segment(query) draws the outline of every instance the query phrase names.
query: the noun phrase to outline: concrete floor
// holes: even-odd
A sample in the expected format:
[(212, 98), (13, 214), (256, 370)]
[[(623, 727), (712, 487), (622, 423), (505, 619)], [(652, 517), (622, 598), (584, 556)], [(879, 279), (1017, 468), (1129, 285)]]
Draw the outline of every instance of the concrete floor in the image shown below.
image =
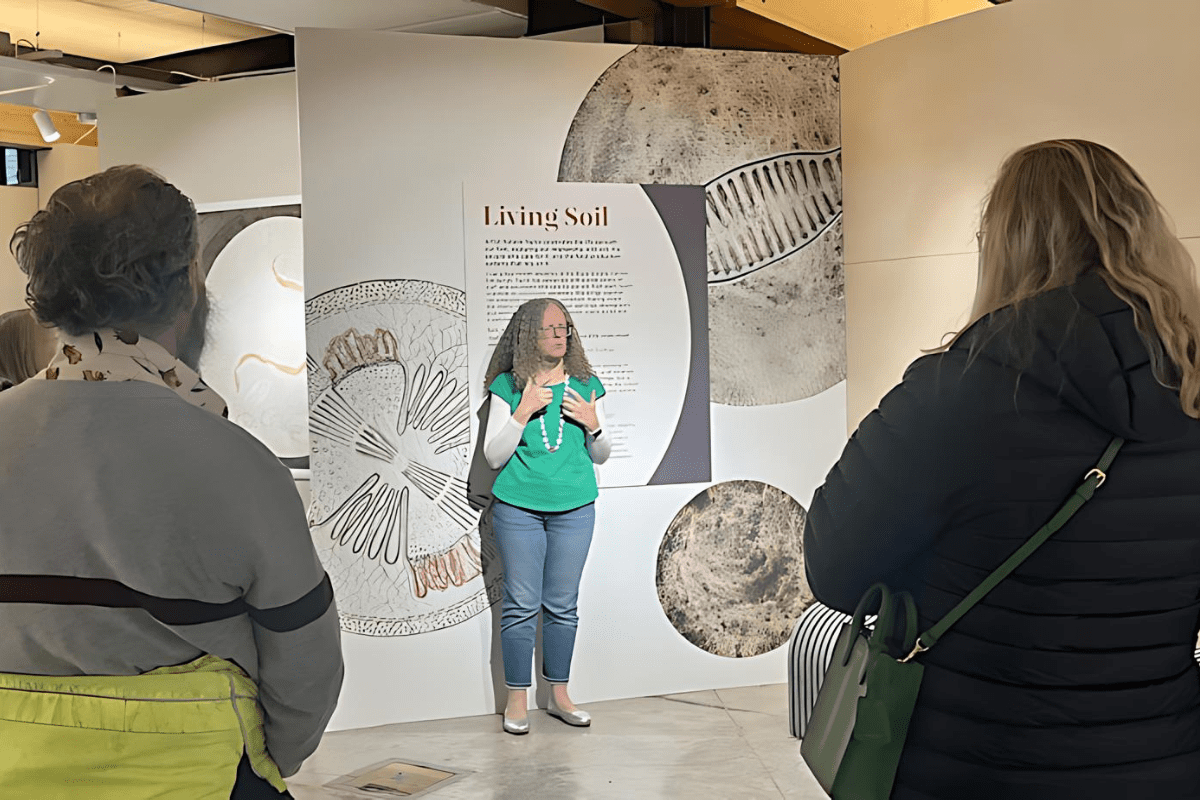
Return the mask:
[(468, 770), (472, 773), (425, 794), (432, 800), (564, 800), (587, 799), (648, 800), (708, 798), (822, 800), (826, 797), (799, 758), (798, 741), (788, 735), (786, 685), (770, 685), (585, 704), (594, 719), (591, 728), (575, 729), (539, 711), (530, 711), (531, 733), (517, 737), (502, 733), (499, 715), (391, 725), (328, 734), (301, 771), (287, 782), (297, 800), (379, 797), (384, 795), (329, 790), (323, 785), (370, 765), (392, 759)]

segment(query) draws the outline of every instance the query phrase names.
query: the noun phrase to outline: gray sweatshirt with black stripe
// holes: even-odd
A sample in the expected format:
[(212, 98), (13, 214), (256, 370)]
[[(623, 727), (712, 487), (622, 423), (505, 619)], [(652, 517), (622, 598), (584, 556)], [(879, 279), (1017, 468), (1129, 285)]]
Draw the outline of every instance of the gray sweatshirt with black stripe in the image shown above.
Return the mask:
[(309, 534), (304, 509), (288, 470), (255, 437), (228, 421), (189, 405), (167, 388), (141, 382), (100, 383), (32, 380), (0, 393), (0, 575), (66, 576), (114, 581), (152, 598), (183, 599), (215, 604), (245, 602), (251, 613), (198, 624), (169, 624), (141, 608), (0, 601), (0, 672), (48, 675), (131, 675), (213, 654), (238, 663), (259, 685), (269, 751), (285, 776), (294, 774), (316, 747), (336, 705), (343, 676), (337, 612)]

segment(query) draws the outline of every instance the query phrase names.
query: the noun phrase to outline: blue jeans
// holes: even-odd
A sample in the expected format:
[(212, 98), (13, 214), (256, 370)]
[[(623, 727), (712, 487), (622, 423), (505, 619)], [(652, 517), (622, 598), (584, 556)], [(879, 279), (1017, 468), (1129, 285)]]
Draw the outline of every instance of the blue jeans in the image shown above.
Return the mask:
[(504, 594), (501, 619), (501, 638), (506, 684), (513, 688), (529, 687), (533, 681), (531, 673), (538, 613), (542, 611), (543, 657), (542, 675), (550, 683), (568, 682), (578, 620), (577, 609), (579, 583), (590, 546), (595, 520), (594, 503), (567, 512), (540, 512), (515, 507), (497, 500), (492, 509), (494, 531), (504, 568)]

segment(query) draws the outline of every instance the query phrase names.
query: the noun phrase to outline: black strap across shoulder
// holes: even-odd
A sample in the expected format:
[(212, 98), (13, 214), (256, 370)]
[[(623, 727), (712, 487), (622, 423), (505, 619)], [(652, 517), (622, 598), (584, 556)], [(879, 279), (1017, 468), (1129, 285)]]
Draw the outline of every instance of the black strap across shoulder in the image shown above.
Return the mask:
[(68, 576), (12, 574), (0, 576), (0, 603), (27, 603), (57, 605), (84, 605), (113, 608), (140, 608), (166, 625), (193, 625), (228, 619), (248, 613), (255, 622), (275, 632), (286, 632), (298, 629), (322, 616), (333, 601), (333, 591), (327, 573), (317, 586), (303, 597), (286, 605), (269, 609), (258, 609), (239, 599), (225, 603), (211, 603), (197, 600), (159, 597), (140, 592), (116, 580)]

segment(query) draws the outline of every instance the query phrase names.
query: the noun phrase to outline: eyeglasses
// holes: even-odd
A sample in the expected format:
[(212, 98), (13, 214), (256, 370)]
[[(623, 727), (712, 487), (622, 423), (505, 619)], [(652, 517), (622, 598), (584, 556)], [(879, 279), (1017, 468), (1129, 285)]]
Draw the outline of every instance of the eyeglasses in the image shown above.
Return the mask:
[(569, 325), (557, 325), (539, 328), (539, 334), (540, 338), (570, 338), (573, 334), (573, 328)]

